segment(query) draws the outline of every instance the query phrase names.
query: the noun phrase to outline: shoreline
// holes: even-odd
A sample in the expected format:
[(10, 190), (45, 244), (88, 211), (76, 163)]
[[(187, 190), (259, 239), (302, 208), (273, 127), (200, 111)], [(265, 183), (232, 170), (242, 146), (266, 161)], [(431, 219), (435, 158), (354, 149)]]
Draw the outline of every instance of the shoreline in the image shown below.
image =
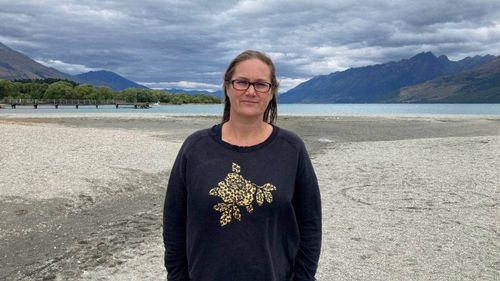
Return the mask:
[[(451, 280), (494, 280), (500, 273), (500, 267), (495, 257), (500, 250), (497, 240), (500, 226), (495, 223), (500, 201), (498, 183), (500, 160), (500, 117), (374, 117), (316, 117), (279, 116), (277, 125), (297, 133), (304, 141), (308, 149), (320, 183), (323, 206), (323, 244), (317, 280), (400, 280), (412, 276), (414, 280), (442, 279)], [(43, 113), (5, 115), (0, 112), (0, 140), (4, 148), (0, 152), (0, 210), (3, 218), (0, 225), (0, 280), (153, 280), (164, 279), (161, 217), (163, 200), (170, 167), (184, 138), (195, 130), (209, 127), (218, 122), (220, 116), (171, 116), (137, 113), (88, 113), (47, 115)]]

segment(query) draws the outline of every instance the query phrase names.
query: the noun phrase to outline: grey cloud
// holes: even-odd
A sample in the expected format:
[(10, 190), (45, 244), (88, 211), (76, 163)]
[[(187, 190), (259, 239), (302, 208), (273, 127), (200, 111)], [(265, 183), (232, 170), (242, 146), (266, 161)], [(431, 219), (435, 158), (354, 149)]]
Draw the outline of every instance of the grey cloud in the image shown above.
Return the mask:
[(0, 40), (12, 47), (42, 61), (60, 61), (59, 65), (82, 65), (82, 69), (105, 69), (114, 71), (131, 79), (147, 83), (176, 83), (187, 80), (191, 85), (220, 84), (221, 75), (230, 59), (243, 50), (253, 48), (268, 52), (276, 62), (279, 76), (285, 81), (295, 81), (352, 67), (406, 58), (422, 51), (431, 51), (458, 59), (471, 55), (488, 53), (497, 55), (500, 48), (500, 1), (398, 1), (384, 0), (356, 2), (346, 1), (265, 1), (162, 1), (158, 0), (140, 1), (15, 1), (0, 1)]

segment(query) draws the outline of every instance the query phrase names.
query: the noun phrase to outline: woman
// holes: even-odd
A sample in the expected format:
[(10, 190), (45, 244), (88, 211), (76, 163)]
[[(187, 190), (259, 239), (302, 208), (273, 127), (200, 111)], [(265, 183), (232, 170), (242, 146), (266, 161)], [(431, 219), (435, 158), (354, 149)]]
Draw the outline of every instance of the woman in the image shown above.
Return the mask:
[(218, 281), (235, 280), (241, 281), (250, 280), (314, 280), (321, 244), (321, 210), (319, 189), (314, 171), (303, 142), (295, 134), (273, 125), (277, 115), (277, 94), (278, 84), (273, 63), (269, 57), (257, 51), (245, 51), (237, 56), (229, 65), (224, 76), (225, 107), (222, 123), (209, 129), (198, 131), (187, 138), (180, 150), (171, 172), (164, 207), (164, 222), (165, 265), (168, 272), (168, 280)]

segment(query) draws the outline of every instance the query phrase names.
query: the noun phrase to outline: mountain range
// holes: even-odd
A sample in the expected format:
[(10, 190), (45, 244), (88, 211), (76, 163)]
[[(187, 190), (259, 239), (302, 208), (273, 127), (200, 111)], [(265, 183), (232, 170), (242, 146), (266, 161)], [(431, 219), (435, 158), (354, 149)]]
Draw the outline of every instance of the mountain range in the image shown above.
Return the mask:
[(129, 88), (139, 88), (148, 89), (145, 86), (138, 84), (119, 75), (115, 73), (110, 71), (101, 70), (99, 71), (91, 71), (73, 76), (85, 83), (90, 84), (94, 86), (106, 86), (111, 88), (116, 91), (123, 90)]
[(36, 79), (53, 78), (70, 80), (82, 84), (89, 84), (97, 87), (100, 86), (106, 86), (111, 88), (116, 91), (122, 90), (128, 88), (148, 88), (109, 71), (91, 71), (73, 76), (43, 65), (35, 61), (27, 56), (8, 47), (1, 43), (0, 44), (0, 79), (11, 80)]
[(500, 56), (490, 62), (484, 64), (479, 67), (464, 71), (454, 75), (437, 78), (417, 85), (402, 88), (394, 99), (395, 102), (416, 103), (485, 103), (500, 103)]
[[(458, 61), (450, 61), (445, 55), (437, 57), (432, 52), (425, 52), (408, 59), (363, 67), (353, 68), (347, 70), (314, 77), (279, 96), (279, 103), (384, 103), (407, 102), (457, 102), (461, 101), (474, 102), (500, 102), (500, 93), (494, 91), (488, 87), (498, 87), (500, 80), (494, 73), (498, 73), (497, 58), (491, 55), (468, 57)], [(460, 81), (460, 91), (456, 92), (451, 88), (458, 88), (457, 82)], [(476, 75), (488, 76), (479, 81)], [(477, 89), (481, 89), (481, 93), (474, 92)], [(422, 83), (427, 83), (425, 87)]]
[[(279, 103), (500, 103), (500, 58), (491, 55), (468, 57), (458, 61), (451, 61), (444, 55), (437, 57), (432, 52), (423, 52), (408, 59), (350, 69), (329, 74), (317, 76), (280, 95), (278, 99)], [(70, 80), (95, 86), (107, 86), (115, 90), (122, 90), (128, 88), (147, 88), (110, 71), (92, 71), (73, 76), (43, 65), (33, 60), (27, 56), (0, 43), (0, 79), (12, 80), (54, 78)], [(211, 92), (191, 90), (169, 89), (172, 93), (185, 93), (189, 94), (202, 93), (223, 97), (222, 91)]]
[(0, 44), (0, 79), (10, 80), (33, 79), (53, 78), (75, 80), (72, 76), (59, 71), (53, 68), (47, 67), (33, 60), (27, 56), (8, 47), (1, 43)]
[(171, 89), (163, 89), (168, 92), (177, 94), (178, 93), (184, 93), (189, 95), (204, 94), (217, 97), (222, 98), (223, 96), (222, 90), (218, 90), (213, 92), (204, 90), (188, 90), (173, 88), (169, 88)]

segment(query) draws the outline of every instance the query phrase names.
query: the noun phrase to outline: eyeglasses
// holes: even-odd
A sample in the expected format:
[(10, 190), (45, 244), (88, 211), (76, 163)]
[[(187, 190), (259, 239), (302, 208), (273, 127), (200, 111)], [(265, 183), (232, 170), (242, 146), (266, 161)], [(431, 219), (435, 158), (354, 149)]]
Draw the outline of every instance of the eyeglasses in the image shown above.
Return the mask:
[(249, 88), (252, 84), (256, 92), (263, 93), (267, 93), (271, 89), (272, 85), (271, 83), (256, 81), (258, 82), (251, 82), (244, 80), (231, 80), (230, 82), (235, 90), (241, 90), (241, 91), (249, 89)]

